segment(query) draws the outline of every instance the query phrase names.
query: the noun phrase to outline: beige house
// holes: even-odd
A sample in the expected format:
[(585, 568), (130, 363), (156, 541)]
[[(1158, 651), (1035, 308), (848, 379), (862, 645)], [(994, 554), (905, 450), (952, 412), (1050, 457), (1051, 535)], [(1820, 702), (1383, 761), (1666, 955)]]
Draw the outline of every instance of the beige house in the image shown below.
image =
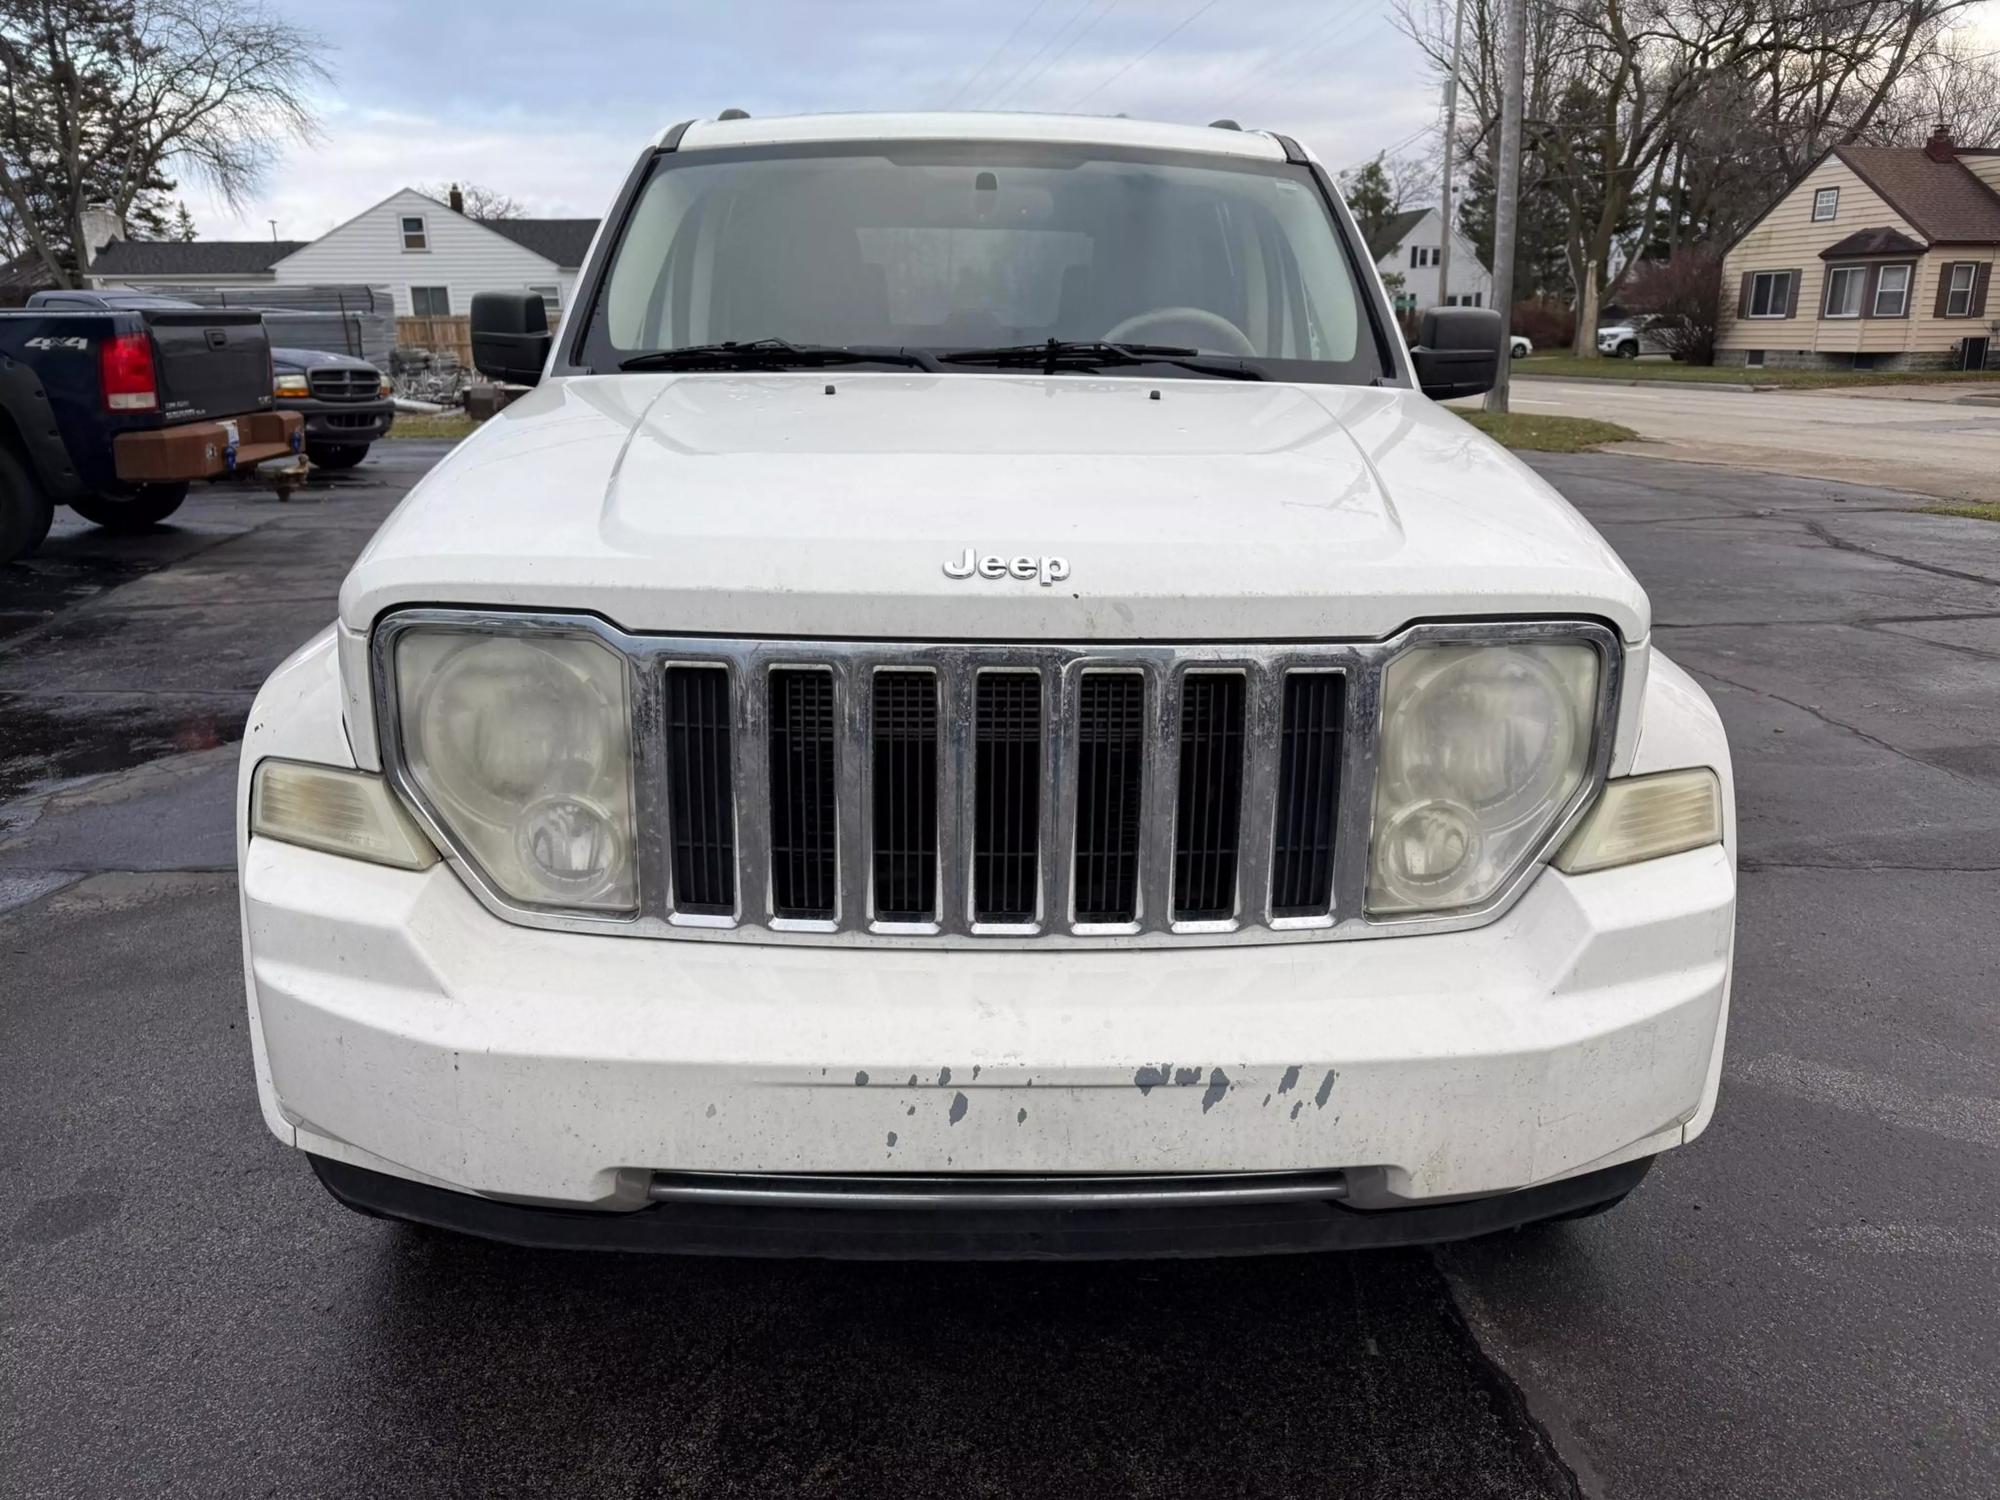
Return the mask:
[(2000, 369), (2000, 299), (1991, 296), (1995, 262), (2000, 260), (2000, 149), (1961, 149), (1940, 131), (1922, 148), (1838, 146), (1828, 152), (1729, 247), (1723, 263), (1723, 301), (1716, 357), (1717, 364), (1805, 368)]

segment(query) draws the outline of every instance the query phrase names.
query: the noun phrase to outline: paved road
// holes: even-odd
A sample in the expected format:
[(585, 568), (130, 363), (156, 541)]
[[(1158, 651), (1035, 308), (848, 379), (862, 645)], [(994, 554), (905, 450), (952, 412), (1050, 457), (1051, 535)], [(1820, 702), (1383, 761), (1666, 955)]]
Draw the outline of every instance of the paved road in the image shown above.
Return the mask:
[(2000, 899), (2000, 526), (1904, 513), (1895, 495), (1606, 455), (1547, 460), (1545, 469), (1604, 529), (1654, 592), (1662, 642), (1716, 693), (1738, 755), (1745, 863), (1737, 1003), (1723, 1104), (1713, 1129), (1607, 1218), (1429, 1253), (1133, 1266), (902, 1267), (597, 1259), (510, 1251), (365, 1221), (336, 1208), (258, 1123), (248, 1071), (227, 826), (237, 728), (257, 680), (326, 617), (346, 558), (437, 449), (411, 443), (293, 504), (205, 496), (173, 532), (121, 543), (66, 523), (33, 567), (0, 571), (0, 1155), (0, 1492), (35, 1496), (749, 1493), (1756, 1497), (1991, 1496), (2000, 1466), (2000, 1057), (1993, 916)]
[(1624, 424), (1656, 444), (1660, 456), (1737, 465), (1783, 473), (1877, 485), (1946, 498), (2000, 502), (2000, 406), (1909, 399), (1909, 388), (1892, 388), (1897, 395), (1875, 395), (1846, 391), (1725, 392), (1688, 384), (1623, 385), (1612, 382), (1531, 379), (1513, 385), (1513, 406), (1523, 412), (1599, 418)]

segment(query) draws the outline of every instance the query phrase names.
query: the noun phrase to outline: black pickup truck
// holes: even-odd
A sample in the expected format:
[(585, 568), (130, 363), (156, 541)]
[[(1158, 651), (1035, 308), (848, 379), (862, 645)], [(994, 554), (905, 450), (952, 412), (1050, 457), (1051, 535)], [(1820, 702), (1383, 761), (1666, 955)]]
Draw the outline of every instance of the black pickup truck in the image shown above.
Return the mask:
[[(390, 384), (375, 365), (356, 357), (319, 348), (273, 346), (271, 351), (277, 410), (298, 412), (304, 419), (304, 449), (315, 466), (328, 469), (349, 469), (365, 458), (371, 444), (387, 434), (395, 414)], [(65, 290), (37, 292), (28, 299), (27, 307), (42, 310), (194, 308), (202, 304), (157, 294), (119, 290)], [(338, 325), (340, 315), (291, 313), (286, 317), (291, 326), (318, 316)]]
[(253, 311), (171, 308), (111, 311), (0, 312), (0, 565), (34, 551), (49, 530), (54, 504), (67, 504), (98, 525), (135, 531), (156, 524), (180, 505), (192, 480), (220, 475), (301, 451), (302, 418), (274, 409), (272, 355), (260, 314)]

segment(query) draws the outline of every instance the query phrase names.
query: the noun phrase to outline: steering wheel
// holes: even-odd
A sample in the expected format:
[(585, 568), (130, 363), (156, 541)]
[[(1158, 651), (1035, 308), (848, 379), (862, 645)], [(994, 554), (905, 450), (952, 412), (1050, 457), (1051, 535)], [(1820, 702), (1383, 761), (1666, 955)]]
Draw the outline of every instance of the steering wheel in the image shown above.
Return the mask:
[[(1208, 346), (1207, 351), (1254, 358), (1258, 351), (1244, 332), (1227, 318), (1206, 309), (1184, 306), (1151, 309), (1122, 320), (1103, 335), (1106, 342), (1175, 342), (1167, 337), (1166, 331), (1177, 325), (1196, 327), (1221, 342)], [(1139, 337), (1145, 330), (1162, 329), (1152, 338)], [(1182, 339), (1177, 342), (1189, 343), (1197, 340)]]

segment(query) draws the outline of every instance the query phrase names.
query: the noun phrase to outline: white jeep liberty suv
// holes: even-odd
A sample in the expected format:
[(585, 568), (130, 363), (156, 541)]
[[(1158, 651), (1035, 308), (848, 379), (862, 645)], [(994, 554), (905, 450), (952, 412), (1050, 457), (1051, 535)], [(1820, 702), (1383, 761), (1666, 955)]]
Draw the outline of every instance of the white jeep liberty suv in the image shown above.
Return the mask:
[(242, 752), (241, 902), (257, 1084), (267, 1124), (351, 1207), (522, 1243), (748, 1253), (939, 1256), (1209, 1254), (1429, 1241), (1595, 1211), (1707, 1125), (1716, 1101), (1731, 969), (1735, 885), (1729, 751), (1705, 694), (1651, 644), (1647, 598), (1613, 552), (1545, 482), (1433, 401), (1490, 384), (1503, 332), (1491, 310), (1438, 309), (1411, 351), (1327, 172), (1284, 135), (1094, 118), (934, 114), (755, 119), (732, 115), (670, 129), (645, 150), (600, 229), (559, 333), (532, 294), (482, 295), (473, 312), (477, 363), (533, 389), (439, 463), (380, 530), (345, 580), (336, 624), (277, 671), (256, 702)]

